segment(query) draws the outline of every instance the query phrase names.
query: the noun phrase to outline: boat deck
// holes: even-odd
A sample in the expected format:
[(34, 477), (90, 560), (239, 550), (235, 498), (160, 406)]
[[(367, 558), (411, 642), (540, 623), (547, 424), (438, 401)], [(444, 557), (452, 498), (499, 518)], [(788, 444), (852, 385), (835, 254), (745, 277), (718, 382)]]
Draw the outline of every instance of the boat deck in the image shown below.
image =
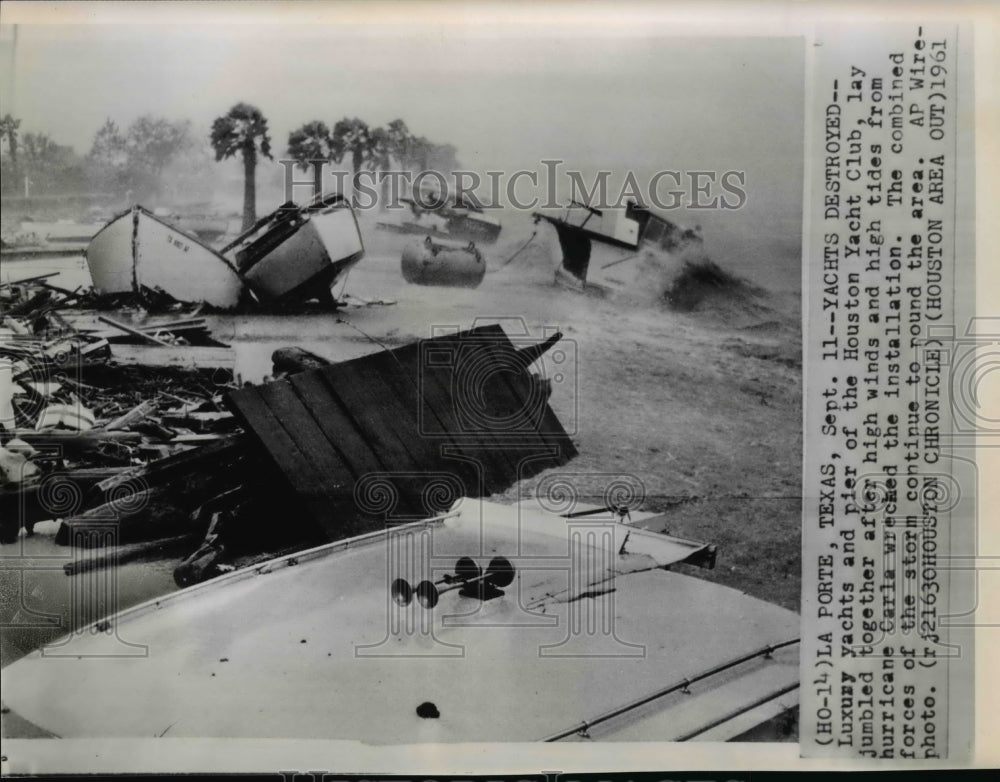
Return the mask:
[[(708, 731), (713, 738), (726, 737), (718, 725), (751, 709), (793, 696), (798, 680), (798, 649), (793, 642), (768, 655), (763, 650), (797, 638), (800, 618), (794, 613), (703, 580), (662, 569), (691, 555), (691, 543), (594, 517), (569, 520), (547, 513), (466, 499), (456, 515), (335, 543), (220, 578), (136, 607), (23, 658), (2, 671), (4, 703), (17, 716), (58, 736), (338, 738), (385, 744), (456, 741), (524, 741), (567, 738), (677, 740)], [(517, 570), (512, 584), (486, 602), (451, 590), (431, 612), (414, 602), (403, 608), (392, 601), (389, 586), (397, 576), (412, 582), (453, 572), (457, 557), (472, 556), (484, 567), (497, 554), (508, 557)]]

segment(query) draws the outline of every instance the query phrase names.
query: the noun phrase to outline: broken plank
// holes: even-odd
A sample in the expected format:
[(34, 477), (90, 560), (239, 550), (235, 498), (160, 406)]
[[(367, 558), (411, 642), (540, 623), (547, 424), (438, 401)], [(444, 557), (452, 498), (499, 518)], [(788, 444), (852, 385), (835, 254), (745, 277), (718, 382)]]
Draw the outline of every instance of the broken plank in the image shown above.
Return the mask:
[(328, 510), (328, 502), (324, 488), (324, 479), (300, 450), (282, 424), (261, 397), (259, 387), (250, 387), (230, 396), (236, 414), (256, 435), (264, 444), (269, 458), (283, 477), (285, 485), (300, 497), (314, 519), (320, 523), (329, 534), (336, 535), (337, 529), (331, 526)]
[[(350, 472), (360, 480), (374, 481), (381, 486), (391, 486), (395, 504), (384, 510), (383, 521), (389, 517), (420, 517), (422, 507), (412, 485), (415, 476), (422, 468), (399, 433), (400, 416), (391, 394), (382, 384), (345, 365), (340, 365), (336, 380), (330, 378), (328, 368), (314, 372), (322, 378), (321, 385), (310, 386), (299, 384), (293, 387), (306, 394), (302, 400), (311, 408), (314, 404), (323, 405), (325, 400), (349, 412), (344, 418), (350, 422), (350, 439), (371, 444), (356, 454), (345, 446), (337, 449), (349, 466)], [(366, 483), (353, 510), (369, 519), (381, 507), (381, 502), (367, 503), (365, 490), (371, 486)], [(290, 380), (296, 380), (309, 372), (294, 376)], [(378, 458), (369, 458), (369, 453), (378, 454)], [(377, 465), (375, 470), (365, 469)]]
[(169, 343), (158, 339), (137, 329), (122, 323), (103, 315), (99, 315), (98, 320), (124, 332), (141, 338), (160, 346), (169, 346)]
[(174, 412), (163, 412), (159, 418), (164, 425), (175, 427), (185, 427), (200, 433), (214, 433), (218, 430), (233, 429), (236, 423), (232, 414), (228, 412), (209, 412), (178, 411)]
[[(510, 420), (510, 430), (496, 432), (498, 442), (512, 460), (517, 459), (517, 480), (530, 477), (548, 468), (561, 465), (576, 455), (576, 451), (548, 403), (548, 390), (543, 380), (524, 369), (519, 372), (498, 372), (493, 376), (491, 405), (498, 419)], [(487, 346), (497, 366), (510, 366), (512, 345), (497, 343)]]
[(228, 435), (221, 433), (206, 433), (202, 434), (176, 434), (169, 438), (169, 442), (173, 444), (191, 444), (210, 443), (226, 439)]
[(104, 431), (111, 431), (125, 429), (132, 424), (142, 420), (154, 410), (156, 406), (153, 401), (145, 400), (122, 415), (112, 420), (103, 427)]
[(352, 417), (363, 435), (382, 456), (382, 460), (392, 472), (414, 472), (425, 468), (409, 450), (406, 435), (396, 431), (394, 419), (384, 411), (397, 406), (396, 397), (379, 382), (372, 383), (358, 367), (356, 361), (330, 367), (319, 371), (337, 396), (352, 413)]
[(308, 409), (286, 383), (270, 383), (258, 388), (261, 398), (284, 428), (289, 438), (322, 478), (323, 493), (332, 500), (352, 500), (354, 479), (337, 452), (331, 449), (328, 442)]
[(82, 556), (63, 565), (63, 571), (68, 576), (117, 566), (144, 559), (173, 557), (198, 539), (198, 533), (186, 533), (180, 535), (148, 541), (144, 541), (118, 546), (110, 553), (94, 555), (89, 549), (81, 549)]
[[(455, 443), (450, 434), (440, 437), (428, 437), (428, 424), (435, 423), (435, 429), (440, 428), (441, 424), (432, 408), (424, 405), (418, 384), (415, 366), (397, 365), (398, 357), (388, 353), (370, 355), (368, 364), (372, 370), (379, 373), (381, 381), (393, 390), (401, 405), (398, 429), (414, 433), (410, 441), (410, 448), (418, 459), (426, 461), (428, 474), (433, 471), (450, 474), (463, 487), (456, 498), (463, 496), (481, 496), (480, 471), (457, 453), (453, 447)], [(441, 512), (448, 508), (426, 508), (429, 515)]]
[[(485, 374), (492, 357), (482, 339), (465, 336), (450, 336), (436, 339), (433, 345), (425, 345), (421, 375), (421, 389), (426, 402), (439, 411), (450, 409), (450, 430), (463, 450), (483, 465), (488, 492), (492, 493), (509, 488), (517, 479), (518, 459), (503, 447), (502, 436), (505, 431), (497, 421), (497, 394), (492, 392), (495, 375), (504, 368), (502, 364)], [(442, 350), (451, 357), (446, 365), (434, 360), (434, 354)], [(490, 339), (507, 339), (500, 330), (499, 336), (489, 335)]]
[(338, 401), (319, 373), (306, 371), (291, 377), (287, 380), (299, 398), (307, 402), (315, 419), (317, 427), (324, 435), (332, 448), (340, 454), (356, 480), (370, 473), (384, 472), (386, 468), (370, 445), (358, 430), (351, 416)]
[(458, 419), (450, 386), (450, 374), (433, 371), (425, 371), (421, 379), (419, 399), (426, 412), (422, 420), (426, 437), (440, 443), (444, 454), (453, 453), (466, 459), (475, 475), (475, 492), (472, 496), (489, 495), (509, 487), (509, 483), (502, 478), (509, 470), (509, 466), (503, 456), (497, 452), (492, 437), (485, 444), (482, 437), (463, 428)]
[(236, 436), (208, 444), (202, 448), (185, 450), (155, 461), (141, 467), (132, 467), (97, 484), (98, 491), (105, 492), (120, 483), (133, 479), (139, 479), (143, 484), (151, 486), (162, 485), (194, 473), (240, 469), (247, 455), (247, 442), (244, 437)]
[(102, 441), (113, 441), (129, 443), (136, 443), (141, 441), (142, 435), (136, 432), (120, 431), (109, 432), (98, 430), (91, 430), (83, 432), (64, 430), (48, 430), (42, 431), (19, 429), (14, 431), (14, 437), (21, 439), (32, 445), (61, 445), (70, 446), (74, 445), (87, 446), (93, 446)]
[(33, 276), (16, 280), (12, 280), (4, 282), (0, 282), (0, 288), (19, 285), (29, 283), (42, 281), (59, 275), (63, 272), (56, 271)]
[[(457, 478), (461, 488), (454, 491), (454, 500), (462, 496), (465, 483), (451, 464), (447, 464), (436, 443), (423, 436), (420, 430), (415, 390), (402, 397), (398, 390), (409, 385), (405, 373), (387, 353), (369, 355), (366, 361), (353, 363), (349, 370), (354, 374), (357, 385), (351, 384), (355, 388), (364, 389), (365, 395), (378, 413), (378, 421), (385, 432), (392, 435), (402, 447), (386, 479), (399, 491), (399, 507), (392, 515), (399, 517), (425, 518), (440, 513), (443, 509), (426, 504), (433, 495), (426, 490), (432, 481), (440, 481), (442, 472)], [(401, 379), (405, 382), (401, 384), (390, 383), (390, 378)]]
[(200, 369), (223, 369), (234, 370), (236, 362), (236, 355), (232, 348), (201, 346), (172, 346), (153, 347), (138, 345), (112, 344), (110, 347), (112, 359), (119, 364), (128, 365), (140, 365), (158, 367), (176, 367)]

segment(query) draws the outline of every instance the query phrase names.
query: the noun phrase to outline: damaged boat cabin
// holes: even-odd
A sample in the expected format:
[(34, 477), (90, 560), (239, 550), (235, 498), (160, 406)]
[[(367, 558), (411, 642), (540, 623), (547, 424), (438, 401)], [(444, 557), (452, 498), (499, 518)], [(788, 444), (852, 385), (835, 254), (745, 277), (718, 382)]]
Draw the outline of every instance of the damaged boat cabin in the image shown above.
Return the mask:
[(698, 230), (684, 228), (653, 213), (647, 208), (629, 200), (625, 208), (598, 209), (573, 201), (562, 217), (534, 212), (535, 221), (545, 221), (555, 228), (557, 243), (553, 243), (553, 254), (558, 263), (555, 282), (577, 290), (591, 290), (604, 294), (627, 287), (634, 282), (641, 254), (646, 250), (673, 255), (688, 246), (702, 243)]
[(277, 303), (314, 298), (332, 302), (331, 285), (364, 257), (364, 245), (353, 209), (345, 198), (339, 195), (324, 195), (303, 206), (288, 202), (264, 218), (223, 248), (222, 252), (233, 260), (245, 282), (259, 300), (266, 303)]

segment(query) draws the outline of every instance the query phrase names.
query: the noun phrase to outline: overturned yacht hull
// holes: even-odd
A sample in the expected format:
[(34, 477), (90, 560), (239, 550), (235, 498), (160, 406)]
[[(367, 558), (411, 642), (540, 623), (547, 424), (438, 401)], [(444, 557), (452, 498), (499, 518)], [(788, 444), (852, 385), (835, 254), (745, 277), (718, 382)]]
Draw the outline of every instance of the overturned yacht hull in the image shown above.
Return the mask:
[(162, 292), (179, 301), (202, 302), (224, 309), (234, 308), (239, 302), (244, 286), (234, 266), (219, 254), (199, 241), (164, 222), (142, 207), (135, 206), (113, 219), (94, 236), (85, 252), (94, 288), (100, 294), (142, 293), (143, 288)]
[(323, 299), (330, 298), (330, 286), (364, 256), (364, 245), (354, 213), (347, 201), (338, 195), (318, 199), (302, 208), (290, 203), (264, 218), (222, 251), (234, 259), (246, 283), (260, 300), (271, 303), (279, 303), (316, 297)]

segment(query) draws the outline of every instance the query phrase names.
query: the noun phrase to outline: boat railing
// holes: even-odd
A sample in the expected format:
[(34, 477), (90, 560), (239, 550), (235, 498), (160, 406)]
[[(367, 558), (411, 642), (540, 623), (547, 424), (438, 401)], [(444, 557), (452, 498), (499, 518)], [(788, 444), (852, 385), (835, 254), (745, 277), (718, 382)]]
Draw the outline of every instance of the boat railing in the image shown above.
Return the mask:
[(593, 207), (588, 204), (571, 199), (569, 203), (568, 209), (575, 207), (585, 209), (593, 215), (600, 216), (604, 213), (602, 210)]
[(543, 742), (553, 742), (577, 734), (584, 735), (594, 726), (608, 721), (675, 692), (687, 692), (690, 686), (704, 680), (708, 679), (728, 670), (758, 658), (769, 659), (775, 651), (800, 643), (799, 637), (774, 644), (768, 645), (746, 654), (705, 670), (693, 676), (685, 678), (666, 687), (617, 707), (588, 720), (583, 721), (542, 739)]
[(753, 710), (800, 687), (800, 683), (796, 680), (774, 692), (771, 692), (749, 703), (743, 704), (732, 710), (697, 728), (676, 737), (673, 741), (688, 741), (698, 736), (706, 733), (714, 728)]

